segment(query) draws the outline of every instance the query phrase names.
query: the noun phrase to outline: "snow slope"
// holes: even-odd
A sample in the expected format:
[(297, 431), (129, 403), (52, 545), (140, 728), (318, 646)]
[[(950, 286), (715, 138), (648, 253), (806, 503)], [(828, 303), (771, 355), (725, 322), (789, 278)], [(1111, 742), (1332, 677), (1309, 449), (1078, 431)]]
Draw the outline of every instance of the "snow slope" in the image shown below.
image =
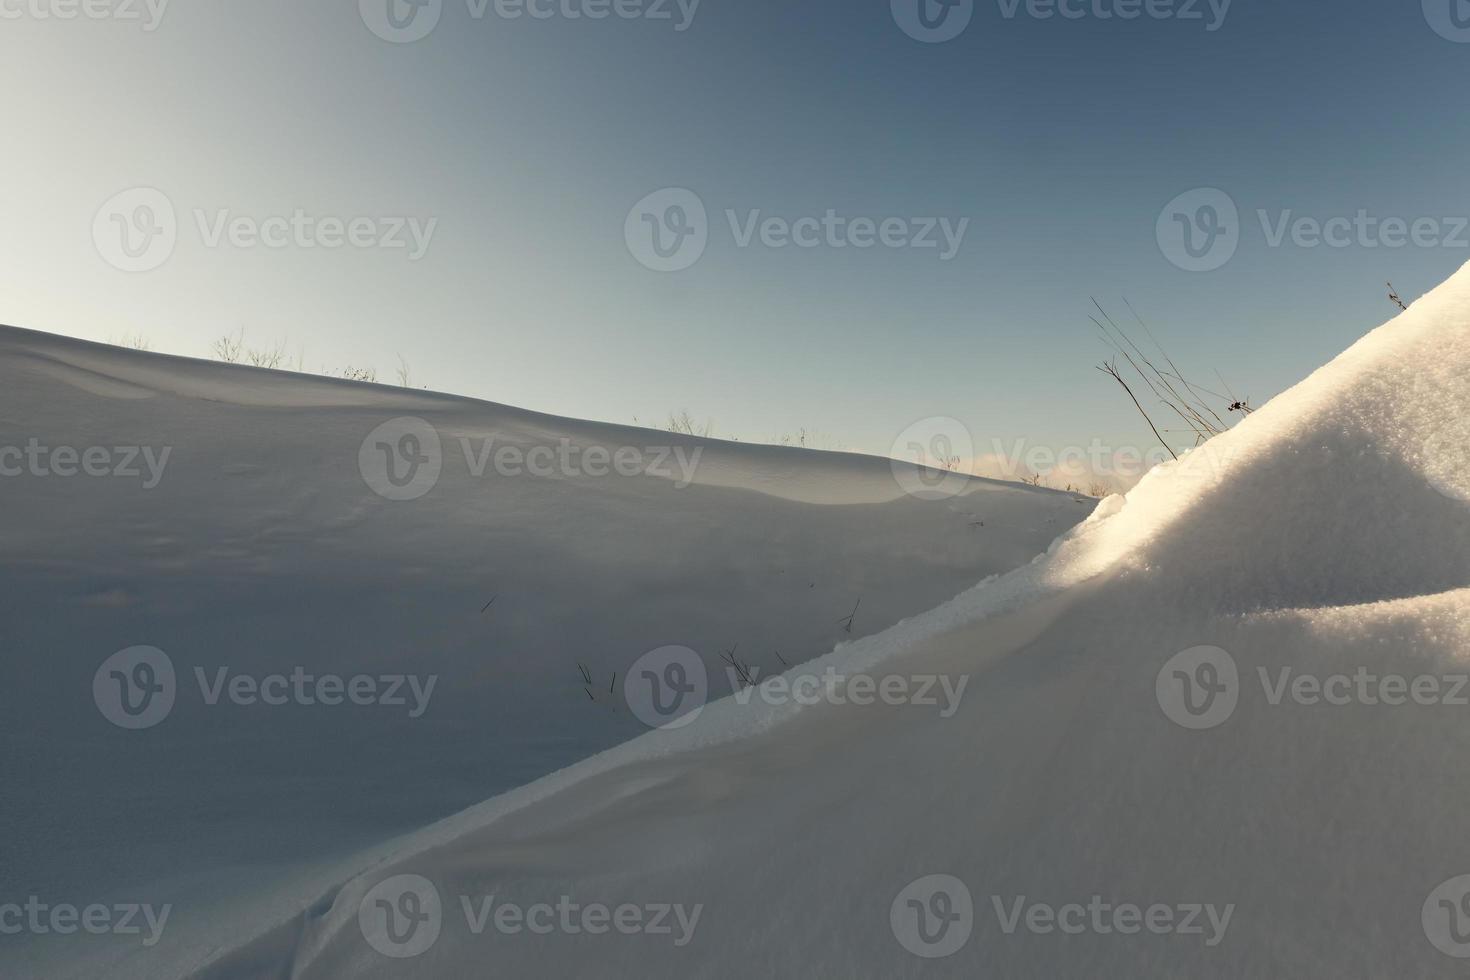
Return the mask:
[[(795, 670), (969, 679), (959, 710), (948, 716), (916, 704), (820, 703), (799, 709), (724, 700), (681, 729), (657, 732), (403, 838), (381, 851), (381, 859), (276, 928), (214, 958), (196, 977), (708, 977), (1446, 977), (1463, 975), (1470, 950), (1470, 851), (1460, 807), (1470, 801), (1470, 480), (1470, 267), (1210, 445), (1107, 502), (1038, 561)], [(654, 908), (677, 908), (668, 931), (652, 928)]]
[[(106, 449), (109, 475), (73, 474), (79, 459), (48, 455), (37, 468), (10, 453), (0, 456), (0, 489), (0, 622), (7, 679), (0, 689), (0, 976), (176, 976), (274, 927), (377, 860), (384, 842), (645, 733), (616, 686), (643, 653), (675, 643), (694, 649), (707, 665), (714, 698), (730, 690), (719, 652), (738, 646), (737, 657), (769, 675), (940, 604), (982, 578), (1023, 565), (1089, 512), (1093, 502), (1019, 485), (972, 479), (948, 500), (907, 497), (886, 459), (727, 443), (562, 419), (455, 397), (168, 357), (0, 327), (0, 448)], [(288, 676), (298, 667), (317, 675), (435, 678), (426, 705), (271, 705), (205, 697), (216, 678)], [(177, 672), (174, 707), (155, 727), (129, 731), (108, 722), (93, 694), (105, 660), (137, 645), (161, 649)], [(145, 948), (135, 936), (7, 933), (4, 906), (35, 896), (48, 903), (171, 905), (162, 940)], [(431, 424), (441, 443), (439, 479), (416, 499), (388, 499), (369, 485), (379, 426), (407, 416)], [(537, 474), (493, 461), (501, 448), (630, 450), (641, 464), (630, 477), (580, 454)], [(148, 449), (125, 466), (123, 448)]]

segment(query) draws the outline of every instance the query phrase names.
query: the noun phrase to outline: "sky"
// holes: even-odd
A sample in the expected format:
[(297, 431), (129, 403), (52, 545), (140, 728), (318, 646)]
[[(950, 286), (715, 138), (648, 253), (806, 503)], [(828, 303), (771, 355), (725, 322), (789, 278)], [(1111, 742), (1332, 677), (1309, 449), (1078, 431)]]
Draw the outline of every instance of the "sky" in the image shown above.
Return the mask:
[(1148, 429), (1113, 381), (1094, 370), (1107, 354), (1088, 318), (1095, 299), (1126, 323), (1130, 303), (1183, 369), (1260, 405), (1391, 316), (1386, 280), (1411, 301), (1470, 259), (1467, 130), (1454, 106), (1470, 63), (1470, 4), (1462, 0), (1314, 3), (1268, 0), (498, 0), (259, 0), (251, 4), (174, 0), (0, 0), (0, 69), (8, 137), (0, 163), (0, 322), (100, 341), (142, 336), (153, 351), (207, 357), (216, 339), (243, 331), (248, 346), (281, 346), (310, 371), (372, 366), (388, 382), (402, 356), (416, 385), (571, 417), (654, 424), (685, 410), (721, 435), (763, 442), (806, 431), (811, 445), (888, 454), (927, 419), (956, 419), (977, 457), (1005, 445), (1153, 447)]

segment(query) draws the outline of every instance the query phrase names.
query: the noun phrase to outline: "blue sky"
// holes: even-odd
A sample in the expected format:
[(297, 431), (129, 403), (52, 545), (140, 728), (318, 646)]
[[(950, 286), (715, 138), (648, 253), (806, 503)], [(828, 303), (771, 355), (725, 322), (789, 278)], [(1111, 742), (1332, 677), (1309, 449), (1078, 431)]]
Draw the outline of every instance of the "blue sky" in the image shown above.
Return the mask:
[[(214, 338), (243, 328), (253, 344), (285, 343), (309, 368), (372, 365), (387, 379), (401, 352), (422, 385), (559, 414), (623, 422), (687, 410), (723, 433), (757, 441), (804, 428), (846, 448), (882, 453), (916, 419), (960, 418), (984, 452), (994, 439), (1147, 446), (1146, 428), (1094, 366), (1104, 355), (1087, 319), (1093, 296), (1118, 313), (1128, 297), (1181, 365), (1259, 402), (1305, 375), (1390, 315), (1385, 279), (1411, 300), (1469, 259), (1466, 130), (1451, 107), (1470, 59), (1470, 3), (1337, 3), (1069, 0), (1067, 18), (1045, 5), (974, 0), (968, 27), (942, 44), (918, 41), (899, 27), (909, 0), (701, 1), (618, 0), (558, 0), (512, 19), (518, 1), (443, 0), (433, 31), (407, 44), (377, 36), (389, 0), (170, 4), (93, 0), (92, 15), (62, 20), (69, 0), (0, 0), (0, 77), (11, 94), (0, 196), (0, 321), (97, 340), (141, 332), (156, 350), (205, 357)], [(707, 213), (698, 261), (669, 273), (644, 267), (624, 230), (635, 203), (667, 187), (691, 190)], [(1157, 233), (1165, 204), (1197, 188), (1219, 188), (1237, 210), (1234, 254), (1209, 272), (1180, 269)], [(830, 211), (852, 233), (889, 222), (892, 242), (912, 242), (932, 220), (941, 247), (788, 245), (736, 234), (752, 221), (820, 219)], [(127, 272), (111, 241), (138, 214), (137, 187), (164, 195), (175, 232), (160, 262)], [(253, 243), (248, 231), (300, 212), (316, 223), (278, 248)], [(1325, 245), (1294, 220), (1355, 219), (1374, 222)], [(324, 248), (325, 219), (368, 221), (360, 245)], [(1418, 226), (1417, 242), (1387, 247), (1383, 218)], [(1196, 193), (1161, 224), (1202, 220)], [(947, 261), (939, 221), (965, 233)], [(416, 259), (407, 219), (433, 231)], [(244, 221), (242, 236), (211, 238), (220, 221)]]

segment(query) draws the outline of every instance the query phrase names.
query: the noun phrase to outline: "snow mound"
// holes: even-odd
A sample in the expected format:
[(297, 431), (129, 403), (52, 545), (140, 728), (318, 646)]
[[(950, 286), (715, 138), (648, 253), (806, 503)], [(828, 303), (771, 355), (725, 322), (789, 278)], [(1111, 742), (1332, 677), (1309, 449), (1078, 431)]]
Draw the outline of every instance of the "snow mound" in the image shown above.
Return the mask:
[[(690, 726), (651, 734), (403, 839), (367, 869), (282, 926), (214, 959), (197, 977), (458, 977), (480, 972), (519, 977), (978, 976), (1034, 977), (1457, 976), (1470, 952), (1470, 854), (1459, 809), (1470, 802), (1470, 687), (1470, 439), (1470, 267), (1227, 433), (1105, 504), (1034, 563), (984, 583), (951, 602), (794, 669), (787, 678), (841, 671), (848, 696), (799, 707), (760, 695), (713, 704)], [(911, 701), (857, 703), (857, 674), (967, 683), (951, 713)], [(585, 910), (632, 909), (619, 929)], [(662, 932), (649, 923), (653, 908), (675, 909)]]
[[(1, 784), (0, 931), (13, 902), (149, 904), (173, 908), (161, 940), (144, 947), (132, 936), (0, 933), (0, 977), (174, 977), (316, 907), (322, 896), (382, 858), (385, 843), (648, 732), (613, 686), (646, 652), (676, 644), (697, 652), (716, 699), (731, 689), (719, 655), (738, 643), (741, 659), (768, 675), (934, 607), (986, 577), (1027, 563), (1093, 506), (1069, 494), (975, 479), (940, 501), (906, 497), (888, 459), (735, 443), (551, 416), (448, 395), (171, 357), (0, 327), (0, 614), (10, 684), (0, 685)], [(127, 731), (108, 720), (93, 686), (105, 661), (138, 646), (169, 656), (177, 681), (175, 703), (152, 727)], [(291, 677), (298, 669), (315, 678), (376, 678), (402, 705), (236, 703), (217, 683)], [(380, 473), (383, 426), (439, 443), (437, 475), (402, 500)], [(436, 681), (431, 700), (418, 699), (403, 678)]]

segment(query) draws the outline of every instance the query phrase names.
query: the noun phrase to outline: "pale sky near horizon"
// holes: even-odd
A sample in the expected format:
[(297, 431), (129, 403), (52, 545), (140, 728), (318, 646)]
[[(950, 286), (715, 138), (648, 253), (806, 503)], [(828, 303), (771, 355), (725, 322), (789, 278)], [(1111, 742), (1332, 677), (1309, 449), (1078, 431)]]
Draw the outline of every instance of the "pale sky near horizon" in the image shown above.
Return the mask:
[[(1065, 18), (1043, 1), (964, 0), (948, 13), (933, 0), (789, 3), (723, 0), (454, 0), (228, 4), (126, 0), (0, 0), (0, 61), (10, 137), (0, 163), (0, 322), (96, 340), (142, 334), (156, 351), (207, 357), (214, 338), (243, 329), (249, 342), (303, 351), (307, 367), (371, 366), (390, 381), (400, 353), (428, 387), (572, 417), (654, 424), (683, 409), (724, 435), (763, 441), (805, 428), (823, 445), (885, 454), (907, 426), (931, 415), (962, 419), (983, 455), (994, 443), (1151, 445), (1133, 408), (1094, 367), (1106, 354), (1087, 319), (1094, 296), (1118, 316), (1128, 298), (1183, 367), (1261, 403), (1391, 316), (1385, 280), (1411, 300), (1470, 259), (1465, 132), (1450, 106), (1470, 64), (1470, 22), (1456, 0), (1404, 4), (1067, 0)], [(1327, 225), (1332, 244), (1320, 242), (1303, 218)]]

